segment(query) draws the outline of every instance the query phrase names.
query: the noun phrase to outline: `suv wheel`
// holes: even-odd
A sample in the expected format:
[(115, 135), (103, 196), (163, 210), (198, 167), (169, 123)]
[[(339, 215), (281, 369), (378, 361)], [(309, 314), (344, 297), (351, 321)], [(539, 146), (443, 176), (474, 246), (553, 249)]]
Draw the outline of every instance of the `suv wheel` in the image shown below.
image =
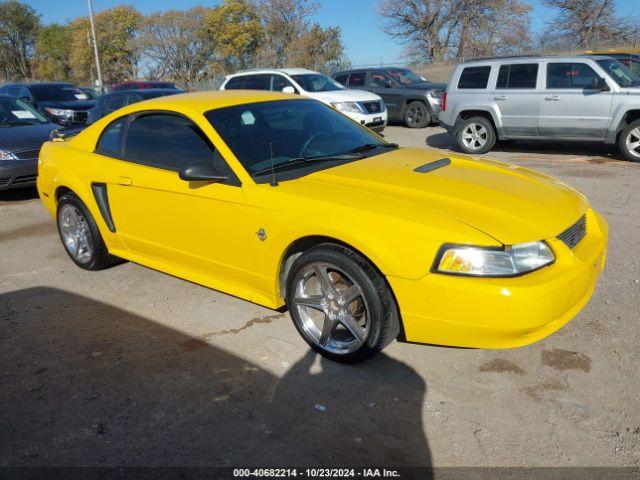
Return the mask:
[(406, 106), (404, 114), (404, 121), (407, 127), (412, 128), (426, 128), (431, 122), (431, 116), (428, 108), (422, 101), (413, 101)]
[(484, 117), (476, 116), (464, 120), (458, 129), (457, 136), (457, 142), (460, 148), (465, 152), (471, 154), (482, 154), (491, 150), (494, 146), (496, 142), (496, 132), (491, 122)]
[(626, 127), (620, 136), (619, 141), (619, 148), (626, 159), (635, 162), (640, 162), (640, 120), (636, 120)]
[(349, 249), (331, 244), (324, 244), (313, 248), (302, 254), (294, 263), (287, 277), (286, 300), (295, 327), (312, 349), (329, 359), (343, 363), (355, 363), (368, 359), (389, 344), (398, 334), (400, 330), (397, 310), (391, 292), (381, 275), (362, 257)]

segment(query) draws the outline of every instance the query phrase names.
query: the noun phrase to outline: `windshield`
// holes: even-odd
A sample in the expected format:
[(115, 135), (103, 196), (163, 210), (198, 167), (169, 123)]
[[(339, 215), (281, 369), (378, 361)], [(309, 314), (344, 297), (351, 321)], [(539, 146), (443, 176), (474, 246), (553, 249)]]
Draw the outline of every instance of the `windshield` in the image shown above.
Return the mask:
[(640, 56), (636, 55), (627, 55), (623, 56), (616, 56), (615, 58), (626, 66), (636, 75), (640, 76)]
[[(269, 181), (270, 172), (263, 172), (277, 166), (291, 163), (286, 170), (278, 173), (278, 179), (286, 179), (295, 178), (340, 164), (381, 153), (387, 145), (374, 133), (352, 121), (333, 109), (317, 101), (311, 100), (281, 100), (233, 106), (209, 111), (205, 115), (214, 128), (244, 167), (259, 184)], [(342, 155), (365, 145), (376, 145), (357, 157), (329, 158)]]
[(393, 69), (386, 72), (397, 81), (404, 85), (408, 85), (425, 81), (425, 79), (421, 77), (412, 71), (408, 69)]
[(611, 77), (620, 87), (640, 86), (640, 77), (632, 72), (628, 67), (619, 61), (614, 59), (603, 59), (596, 61)]
[(36, 101), (55, 101), (62, 102), (71, 101), (86, 100), (90, 97), (84, 92), (78, 88), (70, 84), (66, 85), (62, 84), (63, 85), (32, 85), (30, 89)]
[(4, 126), (32, 124), (40, 124), (49, 123), (46, 117), (45, 117), (25, 102), (12, 98), (1, 97), (0, 100), (0, 125)]
[(320, 74), (302, 74), (300, 75), (294, 75), (290, 76), (307, 92), (325, 92), (338, 90), (342, 90), (346, 87), (344, 87), (330, 77)]

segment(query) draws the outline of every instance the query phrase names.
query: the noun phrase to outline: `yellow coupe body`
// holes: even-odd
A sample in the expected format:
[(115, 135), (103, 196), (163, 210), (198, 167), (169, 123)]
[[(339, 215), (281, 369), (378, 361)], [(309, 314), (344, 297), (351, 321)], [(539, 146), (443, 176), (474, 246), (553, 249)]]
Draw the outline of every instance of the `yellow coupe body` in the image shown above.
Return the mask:
[[(506, 348), (529, 344), (555, 331), (575, 316), (590, 298), (605, 261), (607, 226), (604, 218), (593, 210), (582, 195), (554, 178), (512, 165), (451, 155), (437, 168), (421, 168), (443, 158), (442, 152), (420, 149), (400, 148), (325, 168), (293, 179), (257, 182), (226, 142), (205, 114), (209, 111), (268, 102), (311, 102), (294, 95), (238, 91), (184, 94), (142, 102), (114, 112), (68, 140), (47, 142), (41, 150), (37, 185), (42, 201), (55, 218), (60, 195), (71, 191), (81, 199), (93, 217), (109, 253), (277, 310), (285, 304), (286, 275), (292, 259), (313, 245), (330, 242), (346, 247), (364, 256), (385, 279), (396, 303), (404, 336), (407, 341), (469, 347)], [(183, 181), (176, 171), (150, 166), (96, 152), (102, 133), (119, 119), (142, 112), (168, 112), (186, 117), (194, 123), (232, 170), (234, 184)], [(479, 246), (499, 250), (534, 241), (544, 241), (553, 253), (553, 262), (523, 275), (481, 277), (440, 273), (435, 262), (444, 245)], [(574, 246), (560, 235), (582, 220), (587, 230)], [(242, 120), (250, 124), (253, 120), (243, 113)], [(104, 188), (105, 196), (98, 195), (96, 189)]]

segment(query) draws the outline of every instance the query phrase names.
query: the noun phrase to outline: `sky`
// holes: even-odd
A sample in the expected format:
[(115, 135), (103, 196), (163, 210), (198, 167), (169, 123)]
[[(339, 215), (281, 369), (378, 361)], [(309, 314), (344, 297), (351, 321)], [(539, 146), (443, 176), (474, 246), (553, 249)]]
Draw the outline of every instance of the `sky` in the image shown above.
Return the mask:
[[(377, 0), (319, 0), (321, 7), (314, 20), (324, 26), (341, 26), (343, 34), (343, 40), (349, 56), (354, 66), (401, 63), (403, 47), (383, 33), (379, 27), (379, 19), (376, 14)], [(70, 19), (87, 14), (87, 0), (23, 0), (39, 13), (44, 24), (55, 22), (62, 23)], [(171, 9), (187, 9), (197, 5), (214, 6), (220, 2), (213, 0), (93, 0), (94, 12), (125, 3), (131, 4), (144, 14)], [(541, 0), (528, 0), (534, 8), (532, 17), (534, 29), (541, 29), (554, 12), (542, 6)], [(638, 0), (617, 0), (618, 13), (622, 15), (636, 15)]]

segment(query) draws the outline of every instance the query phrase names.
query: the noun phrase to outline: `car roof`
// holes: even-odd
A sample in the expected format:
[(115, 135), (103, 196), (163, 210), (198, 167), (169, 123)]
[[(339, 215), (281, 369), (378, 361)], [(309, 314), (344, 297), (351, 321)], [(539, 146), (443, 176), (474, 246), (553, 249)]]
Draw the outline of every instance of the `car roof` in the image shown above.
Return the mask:
[(132, 104), (118, 111), (125, 114), (143, 110), (172, 110), (179, 111), (187, 109), (193, 112), (204, 113), (213, 109), (259, 102), (281, 100), (309, 100), (308, 98), (293, 94), (284, 94), (280, 92), (253, 90), (225, 90), (221, 91), (209, 91), (182, 93), (157, 97)]
[(359, 73), (370, 71), (375, 71), (398, 70), (410, 70), (410, 68), (406, 67), (382, 66), (373, 66), (371, 67), (363, 67), (350, 69), (337, 72), (333, 74), (334, 76), (342, 74)]
[(575, 55), (555, 56), (554, 55), (542, 56), (531, 55), (513, 56), (498, 57), (476, 58), (470, 59), (461, 63), (460, 65), (468, 66), (473, 65), (498, 64), (504, 63), (519, 62), (555, 61), (566, 62), (588, 59), (595, 60), (601, 59), (607, 55), (580, 54)]
[(242, 70), (228, 76), (228, 78), (239, 76), (254, 74), (284, 73), (288, 75), (311, 74), (315, 74), (320, 73), (314, 71), (302, 68), (258, 68), (252, 69)]

